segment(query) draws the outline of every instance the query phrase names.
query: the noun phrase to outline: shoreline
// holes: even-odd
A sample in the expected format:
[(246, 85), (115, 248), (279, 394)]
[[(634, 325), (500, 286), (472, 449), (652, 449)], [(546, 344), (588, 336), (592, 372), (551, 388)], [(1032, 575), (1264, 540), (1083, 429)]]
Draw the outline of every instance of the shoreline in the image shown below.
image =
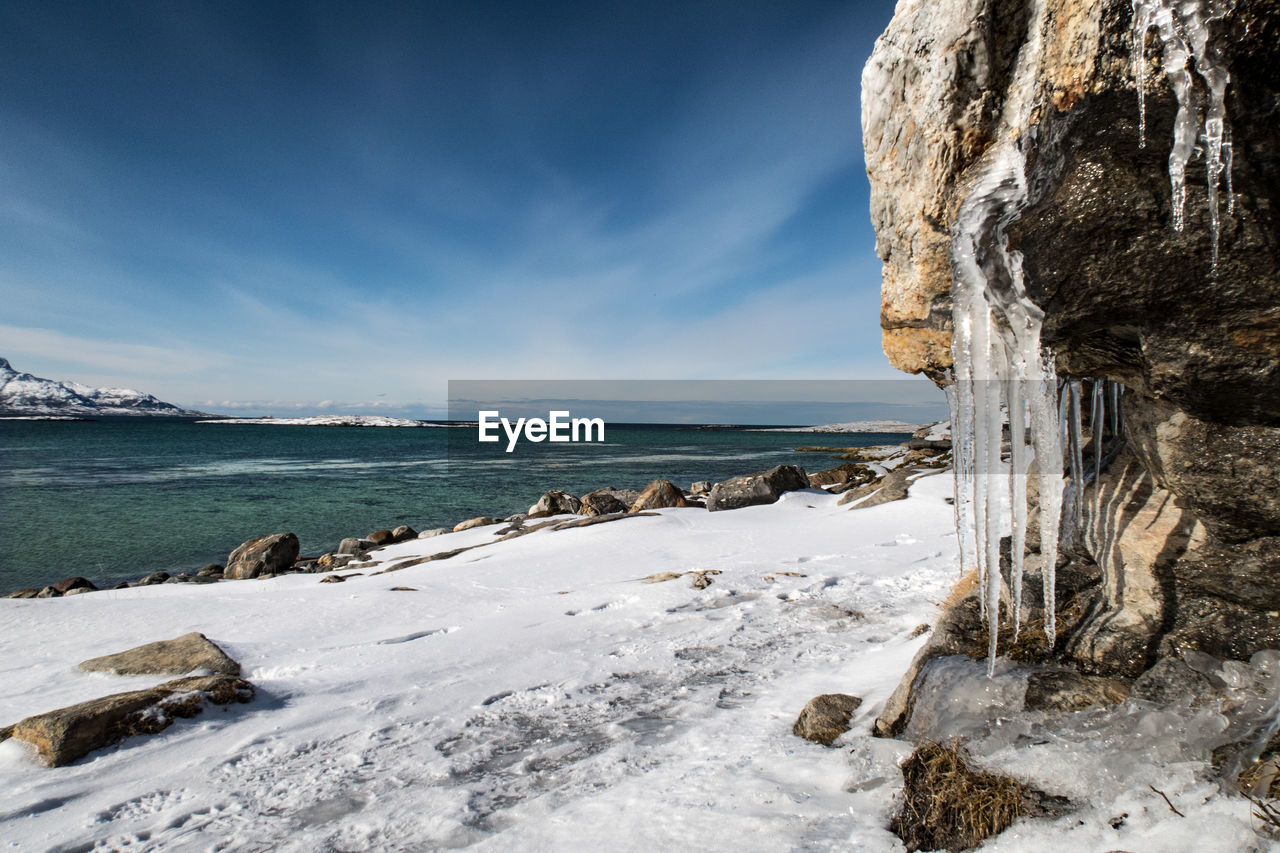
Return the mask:
[[(148, 573), (137, 580), (122, 580), (110, 585), (99, 586), (92, 580), (83, 576), (71, 576), (36, 587), (24, 587), (6, 591), (0, 598), (17, 599), (51, 598), (164, 584), (209, 584), (229, 580), (263, 579), (291, 574), (322, 574), (360, 565), (370, 553), (416, 538), (428, 538), (463, 531), (472, 526), (514, 525), (517, 529), (527, 521), (553, 517), (551, 513), (535, 511), (498, 516), (479, 516), (459, 520), (453, 528), (441, 527), (419, 532), (406, 525), (376, 530), (362, 536), (342, 536), (332, 550), (316, 555), (297, 555), (288, 566), (248, 578), (224, 577), (231, 556), (251, 543), (284, 533), (266, 533), (244, 542), (232, 549), (222, 563), (209, 563), (200, 568), (174, 572), (160, 570)], [(823, 483), (809, 486), (838, 494), (848, 489), (848, 465), (865, 466), (875, 477), (861, 480), (856, 485), (879, 482), (914, 451), (919, 451), (918, 442), (914, 437), (899, 444), (875, 445), (853, 449), (839, 457), (837, 466), (805, 476)], [(686, 506), (703, 507), (714, 484), (696, 480), (686, 489), (678, 489)], [(641, 494), (639, 490), (601, 487), (583, 496), (610, 491), (621, 496), (627, 512), (633, 512), (632, 507)], [(558, 514), (590, 518), (600, 514), (576, 510)], [(567, 494), (551, 488), (538, 501), (544, 501), (550, 494)], [(728, 479), (757, 475), (764, 472), (749, 472)], [(648, 487), (666, 481), (654, 480)], [(568, 495), (571, 501), (580, 501), (576, 496)], [(236, 423), (254, 423), (247, 419)], [(811, 450), (825, 452), (824, 447)]]

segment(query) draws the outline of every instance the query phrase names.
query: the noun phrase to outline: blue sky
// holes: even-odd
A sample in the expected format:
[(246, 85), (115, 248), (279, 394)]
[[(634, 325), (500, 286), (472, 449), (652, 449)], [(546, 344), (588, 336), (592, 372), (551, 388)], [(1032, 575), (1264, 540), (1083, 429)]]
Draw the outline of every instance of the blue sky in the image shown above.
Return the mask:
[(879, 264), (874, 254), (859, 126), (861, 68), (892, 13), (892, 2), (494, 2), (46, 2), (5, 3), (0, 15), (0, 353), (21, 370), (60, 379), (142, 388), (164, 399), (214, 410), (287, 413), (325, 409), (429, 414), (443, 404), (449, 379), (766, 379), (895, 378), (879, 350)]

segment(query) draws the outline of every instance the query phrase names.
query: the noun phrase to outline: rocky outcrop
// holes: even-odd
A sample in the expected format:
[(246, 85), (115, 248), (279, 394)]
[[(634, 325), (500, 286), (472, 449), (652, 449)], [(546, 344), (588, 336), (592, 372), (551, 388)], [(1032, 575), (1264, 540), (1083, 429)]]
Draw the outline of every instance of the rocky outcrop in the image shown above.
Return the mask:
[(785, 492), (809, 488), (809, 478), (801, 467), (790, 465), (781, 465), (767, 471), (733, 477), (716, 484), (712, 489), (707, 500), (707, 509), (712, 512), (749, 506), (772, 504)]
[(137, 734), (156, 734), (171, 725), (176, 718), (193, 717), (201, 711), (205, 702), (222, 705), (232, 702), (250, 702), (254, 694), (252, 685), (240, 678), (228, 675), (182, 677), (150, 689), (119, 693), (27, 718), (14, 725), (11, 736), (33, 746), (42, 762), (51, 767), (63, 766), (93, 751)]
[(300, 547), (298, 537), (290, 532), (271, 535), (250, 540), (240, 546), (229, 555), (223, 577), (230, 579), (250, 579), (265, 575), (272, 575), (289, 570), (297, 559)]
[[(882, 318), (884, 349), (895, 367), (946, 383), (951, 379), (951, 232), (962, 201), (993, 143), (1014, 137), (1026, 152), (1027, 205), (1007, 228), (1009, 248), (1021, 253), (1027, 294), (1045, 313), (1042, 342), (1054, 352), (1059, 376), (1122, 382), (1127, 446), (1082, 487), (1080, 511), (1064, 515), (1057, 598), (1071, 613), (1060, 618), (1057, 644), (1037, 651), (1088, 676), (1131, 680), (1174, 656), (1194, 652), (1239, 660), (1280, 643), (1280, 493), (1280, 241), (1280, 19), (1272, 2), (1240, 0), (1210, 26), (1210, 39), (1230, 75), (1228, 119), (1233, 147), (1231, 210), (1223, 188), (1218, 264), (1213, 267), (1205, 157), (1192, 159), (1186, 175), (1185, 228), (1174, 231), (1167, 161), (1177, 106), (1152, 33), (1146, 44), (1146, 147), (1140, 147), (1136, 75), (1131, 53), (1132, 4), (1121, 1), (1046, 0), (1039, 19), (1033, 5), (995, 0), (903, 0), (864, 71), (863, 127), (878, 253), (884, 263)], [(959, 633), (982, 630), (975, 620), (947, 617), (921, 655), (968, 654)], [(1033, 107), (1024, 126), (1006, 126), (1005, 108), (1021, 62), (1031, 73)], [(1024, 611), (1031, 621), (1041, 618), (1038, 531), (1029, 531)], [(910, 707), (912, 683), (926, 663), (917, 661), (877, 728), (894, 731), (896, 713)]]
[(120, 675), (157, 674), (184, 675), (200, 669), (215, 674), (238, 676), (241, 670), (240, 665), (203, 634), (192, 632), (174, 639), (150, 643), (117, 653), (87, 660), (79, 664), (81, 671), (102, 672)]

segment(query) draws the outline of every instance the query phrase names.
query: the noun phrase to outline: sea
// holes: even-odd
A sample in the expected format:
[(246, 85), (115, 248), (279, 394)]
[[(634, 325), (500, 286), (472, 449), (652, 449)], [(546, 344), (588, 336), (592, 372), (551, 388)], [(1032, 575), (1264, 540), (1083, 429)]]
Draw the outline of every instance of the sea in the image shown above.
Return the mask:
[(521, 444), (510, 454), (501, 445), (478, 444), (474, 426), (408, 428), (198, 424), (184, 421), (123, 419), (95, 421), (0, 421), (0, 592), (47, 585), (63, 578), (84, 575), (100, 587), (158, 572), (192, 572), (209, 563), (224, 563), (231, 550), (250, 538), (290, 530), (299, 537), (304, 557), (334, 550), (342, 538), (407, 524), (420, 532), (480, 515), (505, 516), (526, 510), (548, 489), (562, 489), (576, 495), (607, 486), (640, 489), (659, 477), (685, 487), (699, 480), (713, 481), (791, 463), (812, 472), (842, 464), (829, 452), (801, 452), (794, 448), (807, 445), (849, 448), (898, 443), (909, 436), (895, 433), (832, 434), (763, 432), (750, 428), (609, 424), (601, 442)]

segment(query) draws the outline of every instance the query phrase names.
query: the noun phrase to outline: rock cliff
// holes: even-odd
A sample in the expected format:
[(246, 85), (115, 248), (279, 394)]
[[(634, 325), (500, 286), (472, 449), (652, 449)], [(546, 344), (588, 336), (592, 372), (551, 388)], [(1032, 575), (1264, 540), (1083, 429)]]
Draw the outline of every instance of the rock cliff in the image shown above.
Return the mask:
[[(1205, 156), (1194, 156), (1187, 167), (1184, 229), (1171, 228), (1174, 207), (1168, 168), (1177, 106), (1154, 30), (1145, 42), (1145, 147), (1141, 146), (1130, 1), (1044, 0), (1043, 12), (1021, 0), (903, 0), (864, 71), (863, 128), (878, 253), (884, 264), (882, 319), (885, 352), (896, 368), (947, 383), (951, 374), (951, 228), (980, 158), (1002, 133), (1012, 133), (1026, 155), (1027, 204), (1008, 230), (1010, 248), (1022, 253), (1028, 296), (1045, 311), (1043, 337), (1061, 377), (1107, 379), (1124, 383), (1125, 445), (1085, 491), (1081, 524), (1064, 524), (1058, 598), (1074, 607), (1052, 654), (1089, 674), (1134, 678), (1175, 653), (1195, 650), (1242, 659), (1261, 649), (1280, 647), (1280, 230), (1280, 8), (1274, 0), (1242, 0), (1212, 7), (1226, 13), (1209, 23), (1209, 44), (1230, 76), (1226, 105), (1231, 154), (1231, 210), (1223, 196), (1218, 263), (1214, 267)], [(1037, 35), (1042, 46), (1029, 121), (1010, 130), (1001, 118), (1020, 56)], [(880, 729), (901, 729), (907, 684)], [(1205, 82), (1195, 72), (1190, 108), (1204, 112)], [(955, 653), (954, 631), (922, 655)], [(1023, 599), (1035, 619), (1034, 581)]]

